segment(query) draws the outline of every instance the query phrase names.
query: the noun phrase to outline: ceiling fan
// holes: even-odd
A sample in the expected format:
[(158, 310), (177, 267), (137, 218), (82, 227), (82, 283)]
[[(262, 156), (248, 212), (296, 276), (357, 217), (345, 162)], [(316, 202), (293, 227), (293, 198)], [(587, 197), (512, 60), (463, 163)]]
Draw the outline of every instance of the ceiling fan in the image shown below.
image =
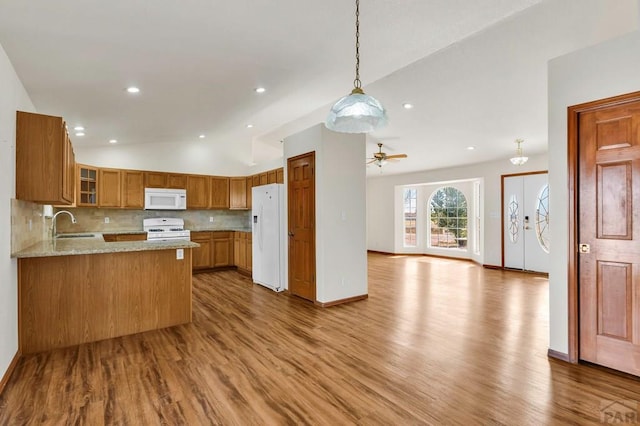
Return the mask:
[(382, 148), (383, 144), (378, 142), (379, 152), (373, 153), (373, 157), (366, 159), (368, 160), (367, 165), (371, 164), (375, 164), (381, 168), (389, 160), (395, 161), (403, 158), (407, 158), (407, 154), (403, 154), (387, 155), (386, 153), (382, 152)]

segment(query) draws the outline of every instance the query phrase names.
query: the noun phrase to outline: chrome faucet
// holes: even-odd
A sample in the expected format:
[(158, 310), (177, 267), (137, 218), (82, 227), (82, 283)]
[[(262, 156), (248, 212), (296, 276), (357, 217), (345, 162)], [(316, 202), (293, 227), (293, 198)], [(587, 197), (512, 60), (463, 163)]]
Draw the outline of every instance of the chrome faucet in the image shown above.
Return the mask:
[(60, 210), (53, 215), (52, 220), (52, 238), (55, 238), (57, 233), (56, 228), (56, 222), (57, 216), (63, 213), (67, 214), (71, 217), (71, 221), (73, 224), (77, 223), (77, 222), (74, 216), (71, 212), (64, 210)]

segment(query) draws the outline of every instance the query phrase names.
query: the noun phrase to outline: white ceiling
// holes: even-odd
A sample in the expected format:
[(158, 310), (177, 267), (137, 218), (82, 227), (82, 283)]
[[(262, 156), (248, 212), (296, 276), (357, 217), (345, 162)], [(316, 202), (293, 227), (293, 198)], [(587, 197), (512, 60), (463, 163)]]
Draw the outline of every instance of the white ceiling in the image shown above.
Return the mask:
[[(332, 102), (351, 91), (354, 71), (354, 2), (346, 0), (300, 1), (235, 0), (231, 1), (199, 0), (58, 0), (0, 0), (0, 41), (39, 112), (64, 116), (71, 127), (80, 124), (86, 127), (86, 137), (72, 137), (75, 147), (106, 145), (109, 139), (119, 139), (119, 145), (200, 143), (234, 145), (254, 155), (247, 163), (265, 161), (280, 153), (279, 140), (323, 120)], [(546, 63), (550, 58), (637, 28), (637, 0), (598, 0), (361, 0), (361, 74), (365, 91), (379, 99), (389, 109), (390, 125), (371, 136), (386, 143), (387, 154), (406, 152), (410, 157), (385, 169), (386, 174), (421, 170), (508, 157), (514, 150), (514, 138), (525, 138), (525, 152), (546, 152)], [(140, 86), (141, 94), (131, 95), (124, 91), (128, 85)], [(268, 91), (260, 96), (252, 90), (261, 85)], [(415, 109), (403, 110), (403, 102), (413, 102)], [(367, 152), (376, 150), (373, 140)], [(207, 136), (198, 143), (198, 134)]]

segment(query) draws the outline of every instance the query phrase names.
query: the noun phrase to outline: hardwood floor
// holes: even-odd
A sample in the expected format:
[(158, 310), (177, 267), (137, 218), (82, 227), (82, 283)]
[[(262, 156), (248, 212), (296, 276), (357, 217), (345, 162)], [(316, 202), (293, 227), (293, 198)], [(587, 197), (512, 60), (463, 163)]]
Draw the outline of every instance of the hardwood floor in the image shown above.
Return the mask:
[(469, 262), (426, 257), (369, 254), (369, 299), (360, 302), (323, 309), (290, 295), (273, 293), (232, 270), (194, 276), (194, 320), (192, 324), (22, 357), (0, 400), (0, 425), (51, 424), (205, 425), (314, 424), (330, 425), (357, 424), (403, 425), (410, 424), (600, 424), (600, 407), (608, 401), (640, 401), (640, 380), (588, 365), (572, 365), (548, 359), (548, 283), (546, 277), (486, 269)]

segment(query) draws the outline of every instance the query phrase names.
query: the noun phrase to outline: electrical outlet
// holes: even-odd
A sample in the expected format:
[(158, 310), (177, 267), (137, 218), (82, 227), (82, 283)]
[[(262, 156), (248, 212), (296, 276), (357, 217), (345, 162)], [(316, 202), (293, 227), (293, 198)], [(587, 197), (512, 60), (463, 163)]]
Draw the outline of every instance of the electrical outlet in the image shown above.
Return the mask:
[(32, 224), (33, 226), (32, 219), (29, 219), (28, 224), (28, 228), (30, 232), (32, 229)]
[(184, 259), (184, 249), (176, 249), (176, 258), (177, 260), (181, 260)]
[(104, 219), (104, 223), (107, 224), (111, 223), (110, 222), (110, 218), (109, 217), (105, 217)]
[(214, 222), (214, 217), (212, 216), (209, 217), (209, 222)]

